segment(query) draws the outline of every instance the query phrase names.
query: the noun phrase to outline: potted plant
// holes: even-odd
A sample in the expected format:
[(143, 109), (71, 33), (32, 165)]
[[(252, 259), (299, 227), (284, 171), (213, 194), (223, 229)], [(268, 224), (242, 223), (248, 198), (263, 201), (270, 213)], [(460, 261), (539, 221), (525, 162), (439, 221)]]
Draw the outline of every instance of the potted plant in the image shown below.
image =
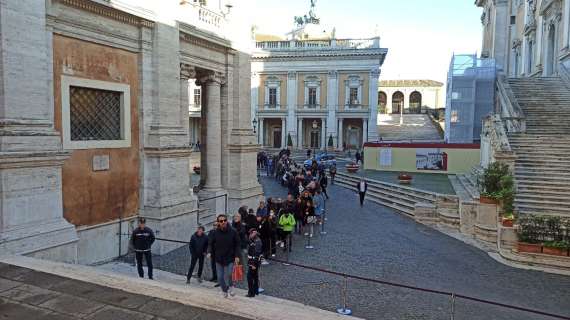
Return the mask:
[(531, 215), (527, 215), (529, 216), (520, 217), (519, 220), (517, 233), (519, 240), (517, 244), (517, 248), (519, 252), (536, 253), (542, 253), (542, 246), (540, 237), (543, 233), (540, 231), (543, 229), (544, 221), (542, 217)]
[(290, 150), (292, 148), (293, 144), (292, 139), (290, 134), (288, 132), (287, 141), (287, 146)]
[(507, 227), (513, 227), (514, 220), (515, 220), (514, 214), (512, 212), (506, 214), (501, 217), (501, 222), (502, 226)]
[(408, 174), (401, 172), (400, 174), (399, 172), (398, 179), (400, 184), (411, 184), (412, 178), (412, 176)]
[(359, 170), (360, 166), (353, 161), (350, 162), (350, 163), (345, 166), (346, 170), (350, 173), (355, 173)]
[(568, 251), (570, 247), (570, 243), (565, 241), (548, 241), (543, 244), (543, 253), (546, 254), (560, 256), (568, 256)]
[(508, 165), (500, 162), (495, 162), (490, 164), (478, 178), (478, 183), (480, 191), (480, 203), (494, 204), (498, 204), (500, 199), (502, 199), (501, 191), (506, 187), (502, 184), (510, 182), (503, 177), (511, 176)]

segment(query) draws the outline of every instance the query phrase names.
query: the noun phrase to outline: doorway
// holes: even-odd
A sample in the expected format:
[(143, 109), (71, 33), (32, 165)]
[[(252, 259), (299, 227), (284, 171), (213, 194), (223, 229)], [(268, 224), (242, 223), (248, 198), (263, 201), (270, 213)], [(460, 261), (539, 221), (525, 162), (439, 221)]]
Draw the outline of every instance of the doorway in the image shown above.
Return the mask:
[(320, 130), (311, 130), (310, 135), (310, 147), (313, 148), (320, 148)]
[(274, 128), (273, 131), (273, 147), (276, 148), (281, 148), (282, 137), (282, 133), (281, 128)]

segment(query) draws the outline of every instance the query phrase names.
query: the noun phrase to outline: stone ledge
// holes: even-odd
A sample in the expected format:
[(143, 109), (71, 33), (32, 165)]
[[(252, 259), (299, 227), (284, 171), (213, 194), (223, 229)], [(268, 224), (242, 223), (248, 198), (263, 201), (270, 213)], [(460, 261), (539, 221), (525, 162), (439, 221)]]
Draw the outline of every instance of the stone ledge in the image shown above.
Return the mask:
[(268, 296), (260, 296), (253, 299), (240, 296), (220, 302), (219, 291), (193, 286), (180, 285), (126, 276), (118, 273), (86, 266), (67, 264), (48, 261), (19, 256), (0, 256), (0, 261), (9, 264), (38, 271), (121, 290), (128, 292), (167, 300), (243, 317), (250, 319), (267, 320), (314, 320), (337, 319), (359, 319), (352, 317), (348, 317), (298, 303)]

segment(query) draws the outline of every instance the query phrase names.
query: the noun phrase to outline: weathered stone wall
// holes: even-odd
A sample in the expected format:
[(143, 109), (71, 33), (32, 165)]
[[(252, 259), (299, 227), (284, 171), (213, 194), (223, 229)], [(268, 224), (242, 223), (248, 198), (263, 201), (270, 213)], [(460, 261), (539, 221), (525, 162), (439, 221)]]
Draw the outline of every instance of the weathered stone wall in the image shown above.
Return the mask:
[[(70, 158), (63, 165), (63, 197), (64, 217), (76, 226), (97, 224), (123, 217), (132, 216), (138, 214), (139, 198), (139, 170), (138, 85), (137, 54), (80, 40), (55, 35), (53, 39), (54, 99), (55, 129), (62, 133), (62, 100), (61, 79), (62, 75), (95, 80), (126, 84), (130, 86), (131, 130), (131, 146), (127, 148), (93, 149), (73, 150)], [(109, 170), (93, 171), (93, 163), (94, 156), (109, 156)]]

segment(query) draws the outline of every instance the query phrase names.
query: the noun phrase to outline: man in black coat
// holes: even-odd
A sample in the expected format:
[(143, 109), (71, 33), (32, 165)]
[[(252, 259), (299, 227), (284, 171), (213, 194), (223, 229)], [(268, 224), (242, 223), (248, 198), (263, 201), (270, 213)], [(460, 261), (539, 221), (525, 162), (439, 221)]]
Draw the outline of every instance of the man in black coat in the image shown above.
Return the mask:
[(191, 255), (191, 263), (188, 271), (186, 284), (189, 284), (193, 272), (196, 264), (198, 261), (198, 282), (201, 283), (202, 281), (202, 275), (204, 263), (204, 257), (206, 256), (208, 247), (208, 237), (205, 233), (205, 229), (203, 226), (199, 226), (196, 232), (192, 235), (189, 246), (190, 251)]
[(138, 227), (133, 230), (130, 241), (133, 248), (134, 248), (137, 265), (137, 270), (140, 277), (144, 278), (143, 262), (142, 261), (144, 255), (148, 270), (148, 275), (149, 279), (153, 279), (153, 269), (152, 260), (151, 247), (155, 240), (155, 236), (152, 230), (145, 226), (146, 219), (142, 217), (138, 220), (139, 222)]
[(365, 178), (361, 178), (361, 180), (356, 184), (356, 188), (359, 194), (360, 198), (360, 205), (362, 208), (364, 200), (366, 192), (367, 192), (367, 182), (363, 179)]
[(217, 217), (218, 227), (209, 238), (209, 251), (208, 255), (212, 257), (215, 261), (218, 281), (223, 293), (223, 297), (227, 298), (236, 295), (233, 291), (232, 273), (234, 264), (239, 264), (239, 256), (241, 242), (238, 233), (228, 225), (227, 215), (222, 214)]
[[(212, 272), (212, 277), (209, 281), (213, 282), (217, 282), (217, 275), (216, 264), (214, 258), (212, 257), (216, 255), (214, 253), (213, 251), (211, 257), (210, 262), (210, 264)], [(213, 227), (212, 230), (209, 231), (208, 236), (208, 241), (212, 236), (214, 232), (218, 227), (218, 225), (217, 221), (213, 223)], [(217, 284), (214, 286), (219, 286), (219, 284)]]

